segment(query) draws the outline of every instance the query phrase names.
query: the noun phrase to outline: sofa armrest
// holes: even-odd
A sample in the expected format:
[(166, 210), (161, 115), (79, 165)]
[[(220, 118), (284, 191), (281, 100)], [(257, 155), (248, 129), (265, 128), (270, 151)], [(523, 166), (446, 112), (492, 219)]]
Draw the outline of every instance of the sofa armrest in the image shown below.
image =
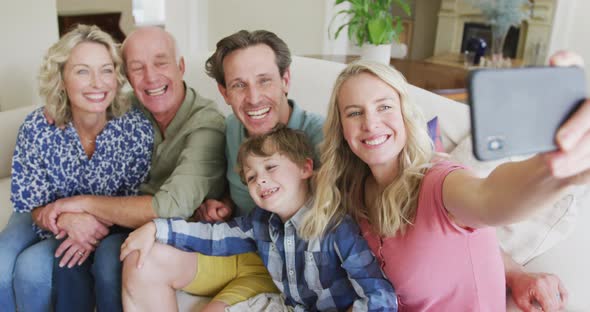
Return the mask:
[(30, 112), (36, 107), (30, 106), (1, 112), (0, 113), (0, 178), (6, 178), (10, 176), (11, 172), (11, 165), (12, 157), (15, 146), (18, 129), (29, 112)]
[(420, 106), (427, 121), (434, 117), (438, 117), (439, 123), (441, 129), (442, 141), (446, 152), (450, 152), (466, 137), (470, 134), (470, 126), (469, 109), (468, 105), (448, 99), (418, 87), (410, 85), (409, 91), (410, 99), (414, 104)]

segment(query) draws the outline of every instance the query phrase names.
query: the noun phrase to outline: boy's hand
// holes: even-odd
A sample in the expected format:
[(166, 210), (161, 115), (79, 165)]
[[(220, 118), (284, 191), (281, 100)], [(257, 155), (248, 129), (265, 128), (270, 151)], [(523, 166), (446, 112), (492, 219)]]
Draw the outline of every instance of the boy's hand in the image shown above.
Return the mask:
[(232, 212), (232, 208), (224, 202), (213, 199), (208, 199), (199, 206), (193, 215), (194, 220), (197, 221), (215, 222), (224, 221), (230, 217)]
[(132, 252), (137, 250), (139, 252), (139, 256), (137, 266), (138, 269), (142, 267), (146, 257), (149, 253), (153, 246), (155, 242), (156, 227), (154, 222), (149, 222), (132, 232), (121, 246), (120, 260), (122, 261)]

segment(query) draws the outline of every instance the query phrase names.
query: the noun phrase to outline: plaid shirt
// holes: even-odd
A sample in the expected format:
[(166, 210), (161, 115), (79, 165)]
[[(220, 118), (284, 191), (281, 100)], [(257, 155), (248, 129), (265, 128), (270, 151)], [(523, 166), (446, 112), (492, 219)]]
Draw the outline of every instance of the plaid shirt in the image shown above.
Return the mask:
[(366, 242), (361, 236), (358, 226), (350, 217), (346, 217), (337, 227), (322, 238), (306, 241), (297, 236), (297, 231), (308, 208), (304, 206), (289, 220), (284, 224), (277, 215), (256, 207), (247, 217), (238, 217), (227, 223), (189, 223), (180, 219), (154, 219), (157, 228), (156, 237), (157, 241), (187, 251), (196, 251), (207, 255), (226, 256), (255, 251), (260, 255), (274, 282), (285, 296), (285, 302), (297, 311), (307, 311), (346, 310), (352, 305), (355, 311), (397, 311), (397, 300), (393, 287), (385, 278)]

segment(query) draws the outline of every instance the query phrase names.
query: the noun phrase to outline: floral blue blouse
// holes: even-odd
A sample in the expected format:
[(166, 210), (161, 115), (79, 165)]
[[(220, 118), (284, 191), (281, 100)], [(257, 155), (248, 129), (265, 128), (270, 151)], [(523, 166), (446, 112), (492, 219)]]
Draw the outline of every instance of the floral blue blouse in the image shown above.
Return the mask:
[[(138, 109), (133, 108), (123, 116), (109, 120), (105, 127), (96, 139), (96, 149), (90, 160), (85, 153), (77, 133), (71, 122), (63, 130), (48, 124), (43, 114), (43, 108), (39, 108), (27, 116), (19, 131), (12, 162), (11, 198), (15, 212), (29, 212), (35, 208), (56, 201), (57, 199), (80, 195), (128, 196), (137, 194), (139, 186), (148, 175), (154, 138), (153, 128), (147, 118)], [(48, 233), (33, 225), (34, 231), (44, 238)]]

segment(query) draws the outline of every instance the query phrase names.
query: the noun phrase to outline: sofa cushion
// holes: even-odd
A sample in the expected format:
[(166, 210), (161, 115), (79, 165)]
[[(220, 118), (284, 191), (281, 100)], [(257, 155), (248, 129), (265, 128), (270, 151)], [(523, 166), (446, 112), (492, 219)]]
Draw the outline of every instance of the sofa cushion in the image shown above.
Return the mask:
[(0, 181), (0, 230), (4, 228), (13, 210), (12, 205), (10, 201), (10, 178), (2, 178)]
[(11, 161), (16, 141), (18, 130), (28, 113), (29, 113), (36, 107), (29, 106), (7, 111), (3, 111), (0, 116), (0, 146), (2, 147), (2, 151), (0, 154), (0, 178), (5, 178), (10, 176)]
[[(517, 263), (524, 264), (553, 247), (571, 234), (575, 227), (576, 216), (578, 212), (576, 201), (576, 194), (579, 189), (573, 188), (559, 200), (542, 208), (534, 215), (521, 222), (497, 228), (497, 233), (500, 244), (504, 250), (510, 254)], [(523, 157), (513, 157), (500, 160), (481, 162), (473, 157), (471, 136), (467, 136), (450, 154), (452, 159), (463, 164), (474, 171), (478, 176), (485, 177), (497, 166), (508, 161), (514, 161), (523, 159)]]
[(207, 297), (191, 295), (179, 289), (176, 293), (178, 308), (179, 311), (199, 311), (205, 307), (205, 305), (211, 301), (211, 298)]
[(543, 254), (533, 259), (527, 263), (525, 267), (527, 271), (534, 272), (547, 272), (555, 274), (561, 279), (568, 292), (568, 304), (565, 311), (590, 311), (590, 301), (588, 298), (588, 282), (590, 279), (590, 248), (588, 242), (590, 235), (590, 212), (589, 208), (590, 200), (590, 186), (585, 186), (576, 195), (576, 199), (580, 208), (576, 217), (576, 221), (578, 225), (571, 234), (564, 240)]
[(453, 150), (459, 142), (460, 142), (468, 135), (470, 130), (469, 117), (469, 107), (465, 104), (453, 101), (420, 88), (410, 85), (409, 89), (411, 102), (419, 106), (422, 110), (426, 120), (429, 120), (437, 116), (441, 130), (442, 141), (445, 151), (449, 152)]

